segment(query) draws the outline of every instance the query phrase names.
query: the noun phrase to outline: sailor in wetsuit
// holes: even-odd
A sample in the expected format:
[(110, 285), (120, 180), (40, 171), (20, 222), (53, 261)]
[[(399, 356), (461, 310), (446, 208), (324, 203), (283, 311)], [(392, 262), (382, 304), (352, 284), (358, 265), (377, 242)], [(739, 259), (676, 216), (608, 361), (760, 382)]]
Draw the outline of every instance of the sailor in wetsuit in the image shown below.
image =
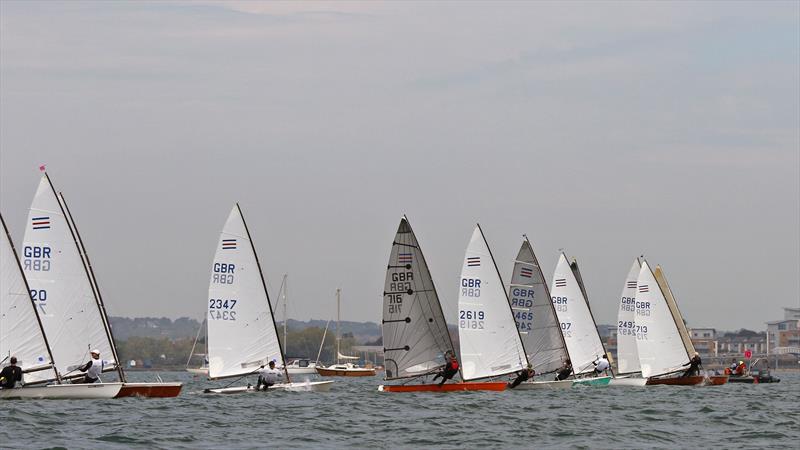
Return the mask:
[(565, 380), (572, 374), (573, 368), (570, 359), (566, 359), (561, 367), (557, 373), (555, 381), (560, 381)]
[(533, 378), (535, 374), (535, 372), (531, 364), (528, 364), (526, 368), (521, 371), (517, 372), (517, 376), (512, 382), (507, 385), (509, 389), (513, 389), (523, 382)]
[(601, 358), (593, 362), (594, 366), (595, 366), (594, 370), (594, 374), (596, 377), (602, 375), (610, 366), (609, 362), (605, 353)]
[[(275, 360), (271, 360), (268, 364), (268, 367), (261, 366), (257, 383), (256, 390), (266, 390), (270, 387), (277, 383), (278, 379), (282, 376), (281, 372), (275, 368)], [(263, 385), (263, 389), (261, 388)]]
[(95, 349), (90, 351), (92, 359), (77, 369), (82, 372), (86, 372), (84, 378), (76, 380), (74, 383), (80, 383), (91, 384), (99, 381), (99, 378), (103, 368), (103, 363), (101, 359), (99, 350)]
[(13, 356), (10, 359), (10, 365), (7, 366), (0, 371), (0, 389), (10, 389), (14, 388), (17, 381), (22, 382), (22, 369), (16, 365), (17, 363), (17, 358)]
[(694, 355), (687, 364), (684, 364), (684, 366), (689, 366), (687, 370), (683, 373), (682, 377), (687, 377), (700, 374), (700, 370), (702, 362), (699, 353), (695, 351)]
[(452, 352), (448, 351), (445, 354), (446, 363), (443, 369), (434, 376), (433, 381), (440, 377), (443, 378), (439, 384), (440, 387), (448, 380), (452, 379), (452, 378), (457, 372), (458, 374), (459, 364)]

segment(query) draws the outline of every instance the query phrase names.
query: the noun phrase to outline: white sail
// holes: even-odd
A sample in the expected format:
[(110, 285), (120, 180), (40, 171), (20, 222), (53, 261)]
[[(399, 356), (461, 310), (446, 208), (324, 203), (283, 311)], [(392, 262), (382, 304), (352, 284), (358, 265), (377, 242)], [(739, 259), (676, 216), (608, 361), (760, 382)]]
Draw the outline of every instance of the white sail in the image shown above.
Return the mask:
[(519, 333), (529, 360), (537, 373), (541, 374), (555, 371), (561, 366), (564, 360), (568, 358), (558, 319), (556, 318), (554, 306), (540, 266), (529, 241), (526, 236), (516, 258), (512, 274), (509, 292), (509, 300)]
[(660, 287), (672, 314), (685, 347), (690, 356), (695, 353), (695, 349), (682, 315), (678, 307), (672, 291), (668, 283), (665, 275), (660, 265), (657, 265), (653, 272), (655, 278)]
[(209, 378), (219, 378), (252, 373), (271, 360), (275, 360), (277, 368), (283, 366), (284, 362), (271, 307), (252, 243), (238, 204), (232, 209), (221, 233), (211, 270), (208, 298), (206, 302), (208, 343)]
[(11, 356), (17, 357), (17, 364), (25, 372), (33, 371), (24, 375), (24, 382), (29, 383), (36, 381), (47, 381), (56, 379), (54, 370), (41, 370), (52, 366), (46, 342), (27, 286), (4, 220), (0, 217), (3, 229), (0, 235), (0, 303), (0, 367), (8, 363)]
[(641, 268), (640, 260), (636, 258), (633, 263), (626, 278), (620, 299), (618, 315), (617, 344), (617, 358), (618, 370), (620, 374), (633, 373), (641, 371), (636, 340), (636, 296), (637, 282)]
[(57, 369), (62, 376), (76, 375), (75, 368), (90, 359), (89, 350), (99, 349), (105, 370), (113, 368), (116, 363), (113, 359), (114, 354), (84, 261), (80, 253), (75, 234), (68, 224), (65, 214), (46, 173), (41, 180), (30, 209), (24, 238), (21, 262), (50, 347)]
[(466, 251), (462, 269), (459, 290), (458, 314), (460, 351), (462, 371), (464, 381), (508, 374), (520, 370), (526, 366), (528, 362), (514, 319), (509, 310), (509, 303), (505, 289), (488, 246), (479, 225), (476, 226)]
[(407, 219), (403, 216), (393, 243), (388, 264), (384, 288), (382, 329), (385, 360), (385, 380), (412, 377), (429, 373), (442, 367), (445, 363), (444, 354), (448, 351), (453, 351), (453, 347), (439, 300), (430, 272), (418, 242)]
[(689, 360), (689, 357), (664, 295), (655, 278), (647, 262), (643, 261), (637, 282), (636, 307), (636, 323), (637, 347), (642, 374), (646, 378), (680, 371)]
[(605, 353), (604, 348), (589, 308), (587, 301), (584, 297), (583, 290), (565, 255), (561, 253), (554, 275), (551, 295), (561, 327), (563, 335), (575, 374), (587, 373), (593, 370), (592, 362), (596, 360)]

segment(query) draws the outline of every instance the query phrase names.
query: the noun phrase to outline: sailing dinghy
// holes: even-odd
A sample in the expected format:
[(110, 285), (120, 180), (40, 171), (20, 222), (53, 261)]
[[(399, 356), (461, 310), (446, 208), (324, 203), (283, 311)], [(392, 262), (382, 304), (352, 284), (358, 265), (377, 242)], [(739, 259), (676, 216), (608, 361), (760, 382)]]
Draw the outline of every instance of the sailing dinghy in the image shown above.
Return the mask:
[(611, 380), (610, 384), (616, 386), (645, 386), (648, 380), (642, 377), (637, 346), (636, 311), (636, 296), (637, 280), (642, 267), (640, 261), (637, 257), (633, 262), (625, 281), (619, 303), (617, 337), (617, 359), (618, 369), (615, 378)]
[[(207, 330), (209, 369), (209, 380), (217, 380), (235, 377), (239, 379), (252, 375), (274, 359), (277, 368), (284, 366), (285, 359), (261, 267), (248, 229), (238, 203), (233, 207), (221, 232), (212, 266), (207, 304)], [(292, 382), (285, 367), (283, 367), (285, 382), (272, 385), (268, 390), (305, 391), (328, 391), (334, 381)], [(248, 385), (244, 386), (206, 389), (204, 393), (227, 394), (256, 392), (255, 387)]]
[(636, 306), (636, 320), (637, 344), (642, 376), (647, 379), (647, 384), (684, 385), (723, 384), (727, 381), (727, 376), (718, 376), (707, 379), (703, 375), (681, 376), (688, 366), (694, 349), (683, 319), (661, 269), (657, 266), (655, 273), (650, 269), (647, 261), (643, 261), (637, 281)]
[[(501, 391), (506, 388), (506, 382), (450, 382), (442, 385), (429, 381), (431, 376), (441, 371), (445, 365), (444, 355), (448, 352), (455, 354), (450, 334), (430, 272), (417, 239), (407, 218), (403, 216), (393, 241), (384, 285), (382, 330), (385, 364), (385, 381), (402, 381), (402, 384), (388, 384), (377, 387), (380, 392), (440, 392), (486, 390)], [(459, 371), (463, 380), (462, 364)]]
[(6, 224), (0, 214), (3, 231), (0, 237), (0, 304), (0, 365), (4, 365), (14, 355), (17, 359), (17, 364), (23, 371), (23, 382), (11, 389), (0, 389), (0, 399), (90, 399), (113, 398), (122, 387), (122, 383), (86, 384), (62, 384), (54, 365), (49, 343), (43, 331), (32, 297), (32, 293), (24, 276)]
[(606, 385), (611, 381), (611, 376), (595, 377), (590, 377), (594, 370), (593, 362), (598, 360), (602, 355), (606, 353), (589, 306), (585, 288), (576, 262), (569, 263), (565, 254), (561, 252), (553, 278), (553, 286), (551, 290), (552, 299), (574, 371), (575, 378), (574, 385)]
[(525, 235), (514, 264), (508, 296), (513, 315), (528, 358), (540, 381), (529, 380), (518, 385), (514, 390), (545, 389), (564, 389), (572, 387), (573, 379), (556, 381), (550, 380), (542, 381), (541, 376), (554, 374), (569, 357), (551, 296), (541, 268), (529, 239)]
[(75, 370), (89, 358), (89, 349), (99, 349), (101, 355), (113, 358), (103, 361), (103, 372), (116, 371), (123, 385), (116, 398), (129, 396), (150, 397), (176, 397), (180, 392), (182, 383), (128, 383), (118, 357), (105, 308), (88, 255), (63, 195), (57, 194), (47, 173), (42, 178), (30, 208), (24, 239), (23, 266), (44, 331), (50, 342), (56, 368), (61, 378), (67, 380), (79, 378), (84, 375)]

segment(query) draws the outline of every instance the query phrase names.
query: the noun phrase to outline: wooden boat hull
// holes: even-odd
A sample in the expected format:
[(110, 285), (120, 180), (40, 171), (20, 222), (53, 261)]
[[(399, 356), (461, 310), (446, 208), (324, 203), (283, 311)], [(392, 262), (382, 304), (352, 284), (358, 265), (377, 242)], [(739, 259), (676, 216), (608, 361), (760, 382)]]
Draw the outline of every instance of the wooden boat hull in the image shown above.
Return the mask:
[(466, 383), (446, 383), (442, 385), (434, 384), (419, 384), (397, 385), (382, 385), (378, 386), (378, 392), (445, 392), (468, 391), (504, 391), (507, 387), (507, 383), (503, 382), (468, 382)]
[(163, 398), (178, 397), (182, 388), (182, 383), (179, 382), (169, 383), (160, 382), (162, 383), (123, 383), (119, 392), (114, 398), (133, 397)]
[(611, 376), (603, 376), (605, 377), (585, 378), (577, 379), (573, 380), (572, 387), (581, 386), (607, 386), (611, 380)]
[(646, 386), (648, 381), (646, 378), (634, 377), (628, 378), (615, 378), (610, 381), (609, 385), (613, 386), (622, 387), (641, 387)]
[(729, 376), (727, 375), (712, 375), (714, 376), (709, 376), (707, 380), (706, 379), (706, 384), (714, 386), (718, 385), (722, 385), (726, 384), (729, 380)]
[(95, 383), (93, 384), (58, 384), (42, 386), (31, 386), (0, 390), (0, 399), (109, 399), (114, 398), (119, 392), (122, 387), (122, 383)]
[(703, 384), (705, 380), (705, 376), (690, 376), (688, 377), (657, 378), (651, 378), (647, 379), (647, 385), (667, 385), (690, 386), (694, 386)]
[(209, 394), (231, 394), (254, 393), (266, 393), (278, 390), (296, 392), (329, 392), (334, 381), (318, 381), (316, 382), (292, 383), (283, 383), (275, 384), (265, 391), (256, 391), (255, 387), (251, 385), (216, 389), (207, 389), (202, 392)]
[(573, 380), (567, 379), (568, 380), (552, 381), (529, 381), (523, 382), (517, 386), (514, 390), (544, 390), (563, 389), (567, 389), (571, 388), (573, 384)]
[(317, 373), (321, 376), (328, 376), (351, 377), (359, 377), (374, 376), (376, 373), (375, 369), (360, 368), (352, 369), (334, 369), (317, 367), (316, 369)]

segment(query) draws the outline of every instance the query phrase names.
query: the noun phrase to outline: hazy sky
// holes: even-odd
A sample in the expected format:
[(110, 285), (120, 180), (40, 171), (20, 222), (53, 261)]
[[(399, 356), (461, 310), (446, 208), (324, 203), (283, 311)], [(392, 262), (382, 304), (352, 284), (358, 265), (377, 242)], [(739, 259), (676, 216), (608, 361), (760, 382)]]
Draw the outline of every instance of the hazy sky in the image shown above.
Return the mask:
[(382, 288), (391, 242), (402, 214), (407, 213), (429, 262), (447, 316), (454, 322), (461, 261), (475, 222), (480, 221), (506, 283), (523, 233), (529, 236), (550, 279), (560, 247), (579, 260), (597, 322), (615, 324), (617, 299), (632, 259), (643, 252), (651, 263), (662, 263), (689, 326), (764, 328), (764, 321), (782, 318), (782, 306), (800, 305), (800, 2), (438, 3), (69, 2), (0, 2), (0, 206), (18, 245), (43, 163), (68, 200), (89, 252), (111, 315), (204, 317), (210, 267), (219, 233), (234, 201), (240, 201), (274, 296), (283, 273), (289, 272), (291, 318), (328, 318), (335, 312), (334, 289), (343, 288), (343, 318), (380, 321)]

